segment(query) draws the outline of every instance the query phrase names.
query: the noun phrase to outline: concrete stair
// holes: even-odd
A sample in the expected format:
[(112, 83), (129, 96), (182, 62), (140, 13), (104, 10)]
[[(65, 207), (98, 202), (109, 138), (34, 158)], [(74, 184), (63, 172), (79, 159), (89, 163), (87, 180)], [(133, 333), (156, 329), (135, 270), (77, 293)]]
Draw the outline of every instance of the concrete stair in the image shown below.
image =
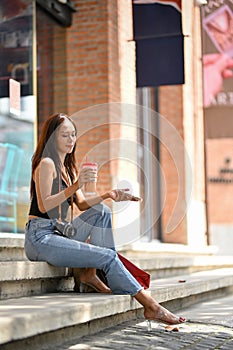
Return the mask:
[[(72, 292), (73, 280), (67, 268), (56, 268), (42, 262), (29, 262), (26, 258), (23, 251), (24, 239), (23, 235), (0, 234), (0, 350), (23, 349), (46, 349), (46, 344), (52, 344), (54, 348), (66, 338), (76, 338), (83, 335), (94, 333), (100, 330), (132, 318), (142, 316), (142, 307), (129, 296), (111, 295), (101, 295), (96, 293), (80, 294)], [(151, 287), (149, 293), (171, 310), (175, 311), (197, 302), (218, 297), (233, 292), (233, 258), (213, 255), (209, 248), (198, 253), (182, 247), (182, 252), (174, 245), (171, 253), (166, 245), (160, 245), (159, 251), (151, 249), (146, 253), (144, 248), (141, 253), (131, 247), (122, 253), (128, 256), (138, 265), (151, 273), (152, 278)]]
[(37, 295), (43, 293), (48, 293), (62, 291), (67, 291), (72, 289), (74, 284), (73, 279), (70, 275), (68, 268), (57, 268), (43, 262), (30, 262), (26, 257), (24, 251), (24, 234), (0, 234), (0, 299), (17, 298), (25, 296)]

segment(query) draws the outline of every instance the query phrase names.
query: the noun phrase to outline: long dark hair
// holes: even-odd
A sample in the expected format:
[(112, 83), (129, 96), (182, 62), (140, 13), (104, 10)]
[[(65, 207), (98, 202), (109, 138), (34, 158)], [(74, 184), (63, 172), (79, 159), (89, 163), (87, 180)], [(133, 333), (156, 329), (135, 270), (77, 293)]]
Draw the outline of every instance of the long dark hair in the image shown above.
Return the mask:
[[(37, 147), (32, 158), (32, 168), (31, 187), (30, 191), (32, 196), (33, 175), (35, 170), (39, 164), (42, 158), (49, 157), (54, 161), (57, 172), (61, 173), (61, 168), (62, 164), (57, 151), (56, 140), (56, 131), (59, 126), (64, 122), (65, 118), (69, 120), (73, 125), (77, 134), (77, 129), (75, 124), (72, 119), (65, 114), (59, 113), (50, 116), (43, 125), (41, 133), (39, 139)], [(71, 153), (66, 154), (64, 165), (68, 174), (69, 174), (72, 184), (78, 172), (77, 170), (75, 156), (76, 142)]]

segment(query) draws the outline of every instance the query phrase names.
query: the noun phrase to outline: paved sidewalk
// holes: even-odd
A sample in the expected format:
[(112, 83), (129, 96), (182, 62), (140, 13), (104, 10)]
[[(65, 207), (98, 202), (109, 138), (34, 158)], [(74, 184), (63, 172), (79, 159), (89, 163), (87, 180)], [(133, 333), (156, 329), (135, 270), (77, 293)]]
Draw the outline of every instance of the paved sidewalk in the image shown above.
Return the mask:
[(155, 349), (162, 350), (176, 350), (180, 349), (193, 350), (199, 350), (206, 349), (211, 350), (215, 349), (228, 350), (233, 350), (233, 296), (223, 298), (201, 303), (192, 307), (185, 309), (180, 313), (190, 320), (186, 323), (179, 326), (179, 331), (167, 331), (164, 325), (153, 323), (151, 331), (148, 331), (146, 320), (138, 320), (127, 322), (101, 332), (95, 335), (87, 336), (80, 339), (75, 343), (71, 344), (67, 343), (55, 348), (58, 350), (120, 350), (151, 350)]

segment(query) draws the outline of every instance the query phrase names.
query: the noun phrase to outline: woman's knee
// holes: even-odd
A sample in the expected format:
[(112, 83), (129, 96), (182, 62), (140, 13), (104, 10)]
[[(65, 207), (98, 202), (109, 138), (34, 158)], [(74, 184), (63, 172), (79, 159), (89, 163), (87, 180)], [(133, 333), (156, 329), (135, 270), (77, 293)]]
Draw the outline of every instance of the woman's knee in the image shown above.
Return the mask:
[(100, 213), (98, 214), (101, 214), (103, 216), (107, 215), (110, 216), (112, 215), (111, 209), (106, 205), (101, 203), (99, 204), (98, 204), (94, 206), (93, 205), (93, 209), (94, 209)]
[(108, 266), (109, 268), (111, 264), (118, 259), (117, 251), (113, 249), (105, 248), (105, 260), (108, 264)]

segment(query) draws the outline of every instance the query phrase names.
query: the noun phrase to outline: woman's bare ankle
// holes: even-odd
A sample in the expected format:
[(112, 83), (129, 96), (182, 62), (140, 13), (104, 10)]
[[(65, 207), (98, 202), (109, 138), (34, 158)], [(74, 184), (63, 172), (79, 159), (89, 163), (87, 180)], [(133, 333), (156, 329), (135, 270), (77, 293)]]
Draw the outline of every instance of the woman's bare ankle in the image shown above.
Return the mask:
[(155, 303), (156, 304), (154, 304), (144, 307), (144, 317), (147, 319), (151, 319), (151, 316), (153, 319), (154, 315), (157, 315), (158, 311), (160, 305)]
[(92, 268), (86, 268), (82, 270), (79, 277), (80, 277), (80, 280), (84, 280), (88, 281), (93, 279), (96, 275), (96, 269)]
[(144, 308), (144, 317), (149, 320), (152, 320), (160, 322), (167, 324), (177, 324), (185, 322), (187, 320), (183, 317), (180, 317), (174, 314), (162, 306), (158, 304), (159, 305), (155, 305), (151, 308)]

